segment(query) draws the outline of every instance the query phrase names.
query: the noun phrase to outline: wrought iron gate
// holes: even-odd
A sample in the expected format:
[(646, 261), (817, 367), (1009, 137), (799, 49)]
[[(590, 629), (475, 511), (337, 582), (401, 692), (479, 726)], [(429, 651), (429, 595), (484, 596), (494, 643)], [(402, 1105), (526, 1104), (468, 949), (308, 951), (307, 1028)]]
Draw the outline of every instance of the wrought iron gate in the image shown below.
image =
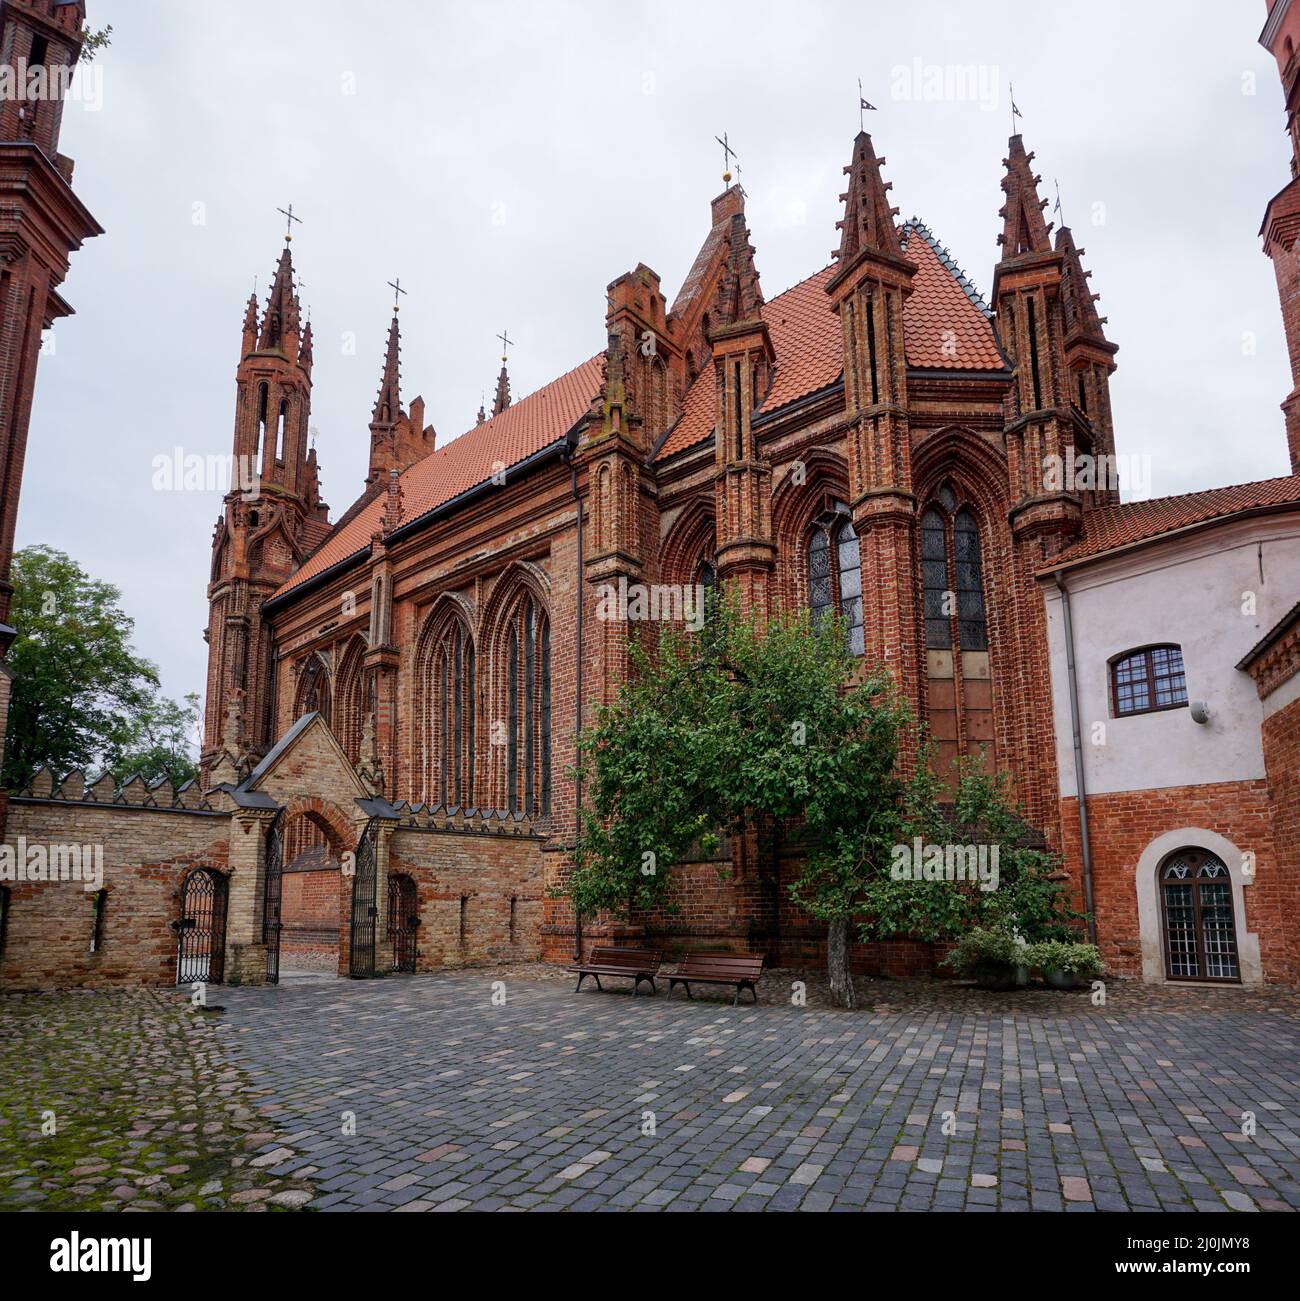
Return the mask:
[(263, 923), (263, 942), (266, 953), (268, 984), (278, 984), (280, 964), (281, 910), (283, 871), (283, 840), (285, 812), (282, 808), (276, 815), (268, 830), (265, 851), (265, 881)]
[(352, 892), (352, 908), (351, 913), (349, 975), (354, 978), (372, 977), (376, 974), (377, 872), (378, 820), (371, 818), (367, 823), (356, 848)]
[(177, 984), (200, 982), (220, 983), (223, 979), (226, 918), (227, 881), (224, 876), (201, 867), (190, 874), (182, 885), (180, 919), (174, 924), (178, 937)]
[(402, 874), (393, 874), (388, 879), (388, 934), (393, 946), (393, 967), (395, 971), (413, 973), (416, 969), (416, 939), (419, 923), (417, 897), (415, 882), (412, 877)]

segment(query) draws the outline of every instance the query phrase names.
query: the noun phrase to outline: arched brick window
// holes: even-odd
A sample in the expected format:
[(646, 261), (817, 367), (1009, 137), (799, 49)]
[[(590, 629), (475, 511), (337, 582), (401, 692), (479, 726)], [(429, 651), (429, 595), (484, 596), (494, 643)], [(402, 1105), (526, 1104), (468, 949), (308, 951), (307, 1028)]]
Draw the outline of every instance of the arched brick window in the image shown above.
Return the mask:
[(505, 722), (505, 782), (506, 808), (512, 813), (533, 817), (549, 815), (551, 800), (551, 677), (549, 617), (531, 594), (525, 594), (510, 617), (504, 640)]
[(312, 654), (302, 671), (299, 686), (299, 700), (296, 712), (297, 718), (312, 712), (320, 713), (324, 721), (329, 724), (331, 720), (332, 695), (328, 670), (318, 655)]
[(814, 626), (832, 614), (838, 614), (844, 623), (850, 651), (857, 656), (864, 652), (864, 639), (860, 545), (846, 506), (838, 502), (815, 521), (808, 535), (806, 549), (809, 606)]
[(418, 766), (420, 777), (420, 800), (434, 805), (475, 807), (477, 799), (475, 773), (477, 726), (477, 667), (475, 646), (468, 627), (459, 614), (436, 616), (419, 652), (417, 672)]
[(920, 518), (919, 541), (926, 662), (926, 718), (936, 754), (936, 771), (946, 780), (955, 780), (953, 761), (962, 756), (986, 755), (986, 764), (993, 764), (993, 691), (985, 597), (981, 538), (977, 515), (950, 483), (943, 483), (928, 501)]

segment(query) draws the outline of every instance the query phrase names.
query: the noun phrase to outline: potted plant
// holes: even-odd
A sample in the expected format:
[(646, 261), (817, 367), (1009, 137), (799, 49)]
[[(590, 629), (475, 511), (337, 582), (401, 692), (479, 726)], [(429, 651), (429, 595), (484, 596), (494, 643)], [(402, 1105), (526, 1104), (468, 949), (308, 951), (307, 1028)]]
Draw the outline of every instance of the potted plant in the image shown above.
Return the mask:
[(1026, 960), (1040, 969), (1047, 985), (1055, 989), (1076, 989), (1101, 975), (1105, 968), (1099, 951), (1095, 945), (1054, 940), (1050, 940), (1029, 945), (1025, 955)]
[(1018, 969), (1024, 964), (1023, 949), (1009, 932), (977, 928), (964, 933), (942, 964), (952, 968), (961, 976), (972, 979), (982, 988), (992, 990), (1008, 990), (1016, 988), (1018, 983)]

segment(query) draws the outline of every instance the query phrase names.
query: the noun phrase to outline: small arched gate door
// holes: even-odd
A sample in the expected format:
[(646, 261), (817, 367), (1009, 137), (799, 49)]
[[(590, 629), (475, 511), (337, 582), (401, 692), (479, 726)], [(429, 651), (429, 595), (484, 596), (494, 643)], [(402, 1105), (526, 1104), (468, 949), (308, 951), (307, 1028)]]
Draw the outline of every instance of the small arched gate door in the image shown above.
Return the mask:
[(414, 879), (406, 874), (392, 874), (388, 882), (388, 932), (393, 948), (393, 970), (400, 972), (414, 972), (416, 968), (416, 939), (419, 923), (416, 887)]
[(200, 868), (190, 874), (182, 884), (180, 918), (174, 925), (178, 936), (177, 984), (200, 982), (220, 983), (223, 979), (226, 920), (227, 882), (224, 876), (210, 869)]

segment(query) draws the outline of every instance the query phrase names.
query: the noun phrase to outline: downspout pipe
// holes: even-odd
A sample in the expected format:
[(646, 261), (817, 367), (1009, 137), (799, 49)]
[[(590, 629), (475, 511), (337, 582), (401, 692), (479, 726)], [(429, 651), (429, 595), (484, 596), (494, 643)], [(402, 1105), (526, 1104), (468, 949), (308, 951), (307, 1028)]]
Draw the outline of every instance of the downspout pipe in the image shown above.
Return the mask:
[(1089, 942), (1095, 945), (1097, 941), (1093, 885), (1092, 861), (1078, 698), (1078, 687), (1070, 595), (1063, 574), (1058, 571), (1054, 576), (1062, 607), (1072, 736), (1076, 799), (1078, 807), (1085, 902), (1088, 919)]
[[(579, 760), (578, 745), (583, 727), (582, 671), (584, 642), (583, 631), (583, 590), (584, 568), (583, 533), (583, 503), (579, 492), (577, 466), (570, 459), (571, 487), (576, 508), (577, 532), (575, 588), (576, 607), (574, 669), (575, 699), (575, 768)], [(575, 773), (575, 848), (581, 836), (581, 817), (582, 787), (580, 773)], [(580, 911), (575, 907), (574, 960), (582, 962), (582, 920)]]

